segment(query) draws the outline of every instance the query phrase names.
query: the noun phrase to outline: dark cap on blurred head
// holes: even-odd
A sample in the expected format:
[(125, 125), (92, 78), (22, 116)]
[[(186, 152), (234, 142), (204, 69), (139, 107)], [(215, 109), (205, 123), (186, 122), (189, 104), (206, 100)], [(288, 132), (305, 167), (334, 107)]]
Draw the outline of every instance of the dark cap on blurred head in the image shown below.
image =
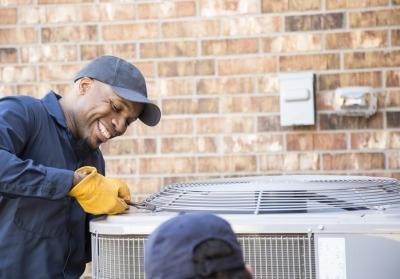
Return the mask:
[[(167, 221), (159, 226), (148, 238), (145, 248), (145, 270), (146, 278), (151, 279), (173, 279), (190, 278), (198, 276), (206, 276), (216, 272), (221, 271), (245, 267), (242, 253), (240, 245), (237, 240), (236, 236), (228, 222), (221, 218), (209, 213), (190, 213), (179, 215)], [(200, 269), (193, 263), (193, 253), (195, 248), (204, 241), (213, 239), (223, 241), (231, 247), (233, 252), (231, 255), (219, 258), (207, 259), (204, 265)]]
[(132, 64), (120, 58), (113, 56), (100, 56), (92, 61), (82, 69), (78, 73), (75, 77), (74, 81), (84, 77), (89, 77), (105, 83), (111, 86), (115, 92), (121, 97), (126, 100), (145, 104), (144, 105), (144, 110), (139, 116), (140, 120), (147, 125), (154, 126), (158, 123), (161, 117), (161, 112), (158, 106), (147, 98), (147, 92), (145, 80), (141, 72)]

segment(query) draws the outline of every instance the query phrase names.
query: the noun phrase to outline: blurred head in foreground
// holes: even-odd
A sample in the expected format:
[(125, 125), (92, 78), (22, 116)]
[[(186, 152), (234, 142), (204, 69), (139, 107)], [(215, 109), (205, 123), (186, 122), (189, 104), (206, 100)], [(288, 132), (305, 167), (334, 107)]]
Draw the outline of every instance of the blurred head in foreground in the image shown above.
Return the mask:
[(179, 215), (163, 223), (150, 235), (145, 248), (145, 268), (146, 278), (151, 279), (190, 279), (194, 278), (211, 279), (252, 279), (251, 273), (247, 269), (244, 262), (241, 248), (233, 231), (229, 223), (223, 219), (215, 215), (206, 213), (190, 213)]

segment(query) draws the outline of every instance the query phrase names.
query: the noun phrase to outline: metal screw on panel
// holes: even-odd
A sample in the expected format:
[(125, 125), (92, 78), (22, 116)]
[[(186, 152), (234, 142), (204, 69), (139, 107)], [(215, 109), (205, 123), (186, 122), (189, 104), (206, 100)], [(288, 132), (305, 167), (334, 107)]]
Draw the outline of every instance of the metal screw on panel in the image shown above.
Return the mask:
[(324, 226), (323, 225), (319, 225), (318, 228), (320, 230), (324, 230)]

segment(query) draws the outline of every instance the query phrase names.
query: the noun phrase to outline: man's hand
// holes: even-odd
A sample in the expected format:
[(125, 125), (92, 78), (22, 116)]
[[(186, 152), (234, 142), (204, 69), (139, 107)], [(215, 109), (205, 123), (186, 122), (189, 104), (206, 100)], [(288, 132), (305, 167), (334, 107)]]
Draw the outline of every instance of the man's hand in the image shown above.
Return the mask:
[(74, 185), (69, 194), (70, 196), (75, 197), (85, 212), (93, 214), (117, 214), (122, 212), (130, 207), (125, 203), (130, 201), (130, 193), (126, 183), (120, 180), (116, 179), (107, 178), (100, 174), (98, 174), (96, 168), (87, 166), (77, 169), (74, 176)]

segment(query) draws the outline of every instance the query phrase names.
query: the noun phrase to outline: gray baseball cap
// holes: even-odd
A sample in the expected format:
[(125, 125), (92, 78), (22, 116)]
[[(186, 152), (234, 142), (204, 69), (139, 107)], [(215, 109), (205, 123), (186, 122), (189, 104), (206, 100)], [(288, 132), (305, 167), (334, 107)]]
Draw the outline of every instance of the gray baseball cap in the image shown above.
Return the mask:
[(145, 104), (143, 112), (139, 115), (139, 119), (148, 126), (153, 126), (157, 125), (161, 117), (161, 111), (157, 105), (147, 98), (147, 90), (145, 80), (141, 72), (132, 64), (118, 57), (106, 55), (107, 56), (101, 56), (91, 61), (91, 62), (78, 72), (74, 79), (76, 81), (84, 77), (92, 78), (110, 85), (115, 92), (122, 98), (126, 100)]
[[(227, 221), (213, 214), (207, 213), (189, 213), (176, 216), (161, 224), (149, 237), (145, 245), (144, 261), (146, 278), (151, 279), (176, 279), (195, 278), (203, 276), (207, 276), (215, 272), (239, 268), (245, 268), (245, 265), (241, 248), (235, 234)], [(193, 260), (193, 254), (196, 247), (203, 242), (210, 239), (223, 241), (232, 248), (232, 254), (219, 258), (212, 258), (208, 259), (200, 266), (196, 266)]]

